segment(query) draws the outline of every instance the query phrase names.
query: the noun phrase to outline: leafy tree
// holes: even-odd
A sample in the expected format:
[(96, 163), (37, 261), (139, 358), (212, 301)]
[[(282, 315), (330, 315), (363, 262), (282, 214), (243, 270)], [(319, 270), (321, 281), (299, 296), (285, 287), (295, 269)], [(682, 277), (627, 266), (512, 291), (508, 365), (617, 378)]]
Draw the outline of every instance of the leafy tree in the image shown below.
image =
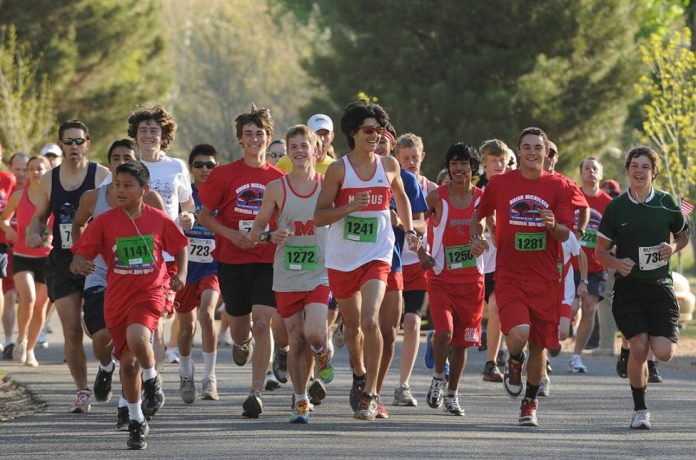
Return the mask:
[(30, 8), (24, 0), (0, 0), (0, 25), (15, 24), (19, 40), (30, 43), (30, 54), (42, 56), (38, 72), (46, 75), (56, 97), (57, 119), (80, 118), (90, 127), (94, 152), (105, 157), (105, 149), (112, 140), (126, 136), (126, 119), (135, 105), (151, 101), (159, 101), (164, 96), (172, 81), (165, 52), (165, 42), (161, 33), (168, 25), (161, 20), (161, 3), (156, 0), (124, 0), (116, 2), (108, 0), (32, 0)]

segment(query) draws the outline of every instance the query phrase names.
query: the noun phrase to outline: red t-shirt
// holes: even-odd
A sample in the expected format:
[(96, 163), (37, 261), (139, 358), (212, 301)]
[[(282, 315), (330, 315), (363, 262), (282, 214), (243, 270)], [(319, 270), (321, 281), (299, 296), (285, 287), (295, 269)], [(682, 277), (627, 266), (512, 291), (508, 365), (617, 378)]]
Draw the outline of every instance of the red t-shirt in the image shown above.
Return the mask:
[[(11, 195), (16, 185), (16, 180), (13, 174), (9, 173), (5, 171), (0, 171), (0, 213), (4, 210)], [(7, 240), (4, 231), (0, 231), (0, 244), (6, 244)]]
[[(259, 168), (254, 168), (245, 164), (242, 159), (229, 164), (215, 168), (199, 191), (199, 197), (206, 208), (212, 211), (217, 211), (217, 220), (225, 226), (235, 230), (250, 231), (254, 219), (260, 209), (266, 186), (270, 182), (286, 175), (283, 171), (267, 163)], [(276, 247), (272, 244), (261, 244), (249, 249), (239, 248), (226, 238), (216, 234), (216, 247), (213, 253), (214, 258), (219, 262), (230, 264), (273, 263)]]
[(486, 187), (481, 201), (477, 209), (479, 217), (484, 218), (496, 211), (496, 244), (497, 248), (496, 265), (496, 279), (513, 277), (520, 280), (541, 281), (559, 281), (559, 271), (558, 267), (560, 244), (554, 240), (546, 229), (539, 215), (538, 209), (549, 209), (553, 211), (557, 222), (571, 227), (573, 218), (573, 207), (571, 201), (572, 191), (567, 182), (557, 175), (543, 173), (538, 179), (532, 180), (523, 177), (518, 169), (501, 175), (493, 176)]
[[(571, 198), (571, 202), (573, 210), (577, 210), (581, 208), (588, 208), (589, 206), (585, 195), (582, 190), (575, 181), (566, 176), (562, 174), (557, 172), (553, 172), (553, 174), (561, 178), (567, 183), (571, 190), (572, 194)], [(571, 230), (574, 230), (577, 223), (578, 222), (574, 220), (572, 224)]]
[[(608, 203), (612, 201), (612, 197), (600, 189), (599, 193), (595, 196), (593, 196), (583, 193), (590, 207), (590, 218), (583, 238), (579, 241), (588, 259), (588, 272), (591, 273), (603, 271), (606, 268), (600, 263), (595, 254), (597, 238), (597, 232), (605, 209)], [(578, 266), (577, 258), (573, 258), (573, 267), (577, 272)], [(578, 214), (577, 211), (574, 219), (576, 227), (578, 222)]]
[(151, 301), (164, 306), (165, 291), (168, 287), (169, 276), (162, 252), (175, 254), (188, 245), (188, 239), (166, 213), (144, 204), (141, 216), (133, 221), (118, 207), (105, 212), (93, 220), (71, 249), (73, 254), (79, 254), (90, 260), (101, 254), (107, 266), (107, 288), (104, 305), (105, 318), (107, 325), (120, 324), (119, 319), (123, 317), (130, 304), (134, 302)]

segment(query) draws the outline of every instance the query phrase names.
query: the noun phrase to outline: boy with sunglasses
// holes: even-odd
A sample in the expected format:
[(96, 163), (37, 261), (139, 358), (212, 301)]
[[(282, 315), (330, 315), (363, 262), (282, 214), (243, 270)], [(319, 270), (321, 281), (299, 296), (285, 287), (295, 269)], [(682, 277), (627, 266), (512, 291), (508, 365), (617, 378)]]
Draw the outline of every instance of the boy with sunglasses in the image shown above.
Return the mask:
[(89, 130), (83, 122), (76, 120), (69, 120), (62, 123), (59, 129), (59, 138), (64, 154), (64, 161), (57, 167), (41, 177), (41, 191), (34, 216), (26, 236), (26, 243), (29, 248), (36, 248), (42, 245), (47, 238), (46, 226), (50, 213), (54, 214), (52, 249), (47, 260), (46, 280), (49, 298), (55, 305), (60, 317), (65, 339), (65, 357), (77, 389), (76, 401), (70, 410), (75, 413), (84, 413), (90, 410), (92, 394), (87, 385), (87, 365), (85, 351), (82, 342), (83, 335), (82, 322), (82, 295), (85, 279), (83, 275), (72, 273), (68, 268), (72, 259), (70, 249), (73, 243), (72, 225), (81, 195), (102, 183), (109, 173), (109, 169), (88, 160), (86, 154), (90, 147)]
[[(213, 251), (215, 247), (215, 235), (197, 221), (191, 230), (184, 232), (189, 239), (188, 273), (186, 287), (177, 294), (175, 301), (176, 314), (180, 322), (180, 326), (177, 339), (180, 361), (179, 366), (180, 382), (179, 393), (185, 403), (190, 404), (195, 401), (197, 394), (194, 379), (194, 366), (191, 354), (196, 322), (196, 308), (201, 326), (202, 340), (202, 349), (205, 368), (202, 383), (202, 400), (219, 400), (215, 371), (217, 352), (217, 330), (214, 319), (214, 312), (220, 296), (220, 289), (217, 274), (218, 265), (213, 258)], [(217, 165), (217, 151), (212, 145), (200, 144), (194, 147), (189, 156), (189, 164), (194, 182), (192, 186), (194, 203), (198, 215), (202, 206), (199, 196), (199, 191)]]

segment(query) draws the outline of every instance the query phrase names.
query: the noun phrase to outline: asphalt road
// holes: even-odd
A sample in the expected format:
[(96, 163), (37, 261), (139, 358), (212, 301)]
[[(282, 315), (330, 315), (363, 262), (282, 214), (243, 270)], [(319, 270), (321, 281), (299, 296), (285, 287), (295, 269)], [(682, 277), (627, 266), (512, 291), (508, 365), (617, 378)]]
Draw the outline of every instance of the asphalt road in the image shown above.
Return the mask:
[[(241, 418), (241, 405), (248, 392), (250, 367), (239, 368), (232, 361), (230, 347), (219, 351), (217, 374), (221, 400), (184, 404), (178, 395), (178, 365), (164, 365), (164, 385), (167, 401), (161, 413), (152, 421), (146, 452), (126, 451), (127, 432), (115, 432), (116, 397), (109, 403), (93, 404), (89, 415), (67, 413), (76, 392), (63, 362), (59, 327), (50, 336), (51, 348), (36, 352), (42, 366), (33, 370), (5, 360), (0, 365), (15, 380), (26, 385), (48, 405), (43, 412), (0, 424), (0, 458), (124, 458), (132, 456), (179, 458), (352, 458), (665, 458), (696, 458), (696, 369), (661, 367), (666, 382), (650, 386), (647, 400), (653, 416), (653, 430), (630, 430), (628, 426), (633, 407), (628, 382), (615, 376), (615, 358), (588, 354), (583, 358), (591, 373), (583, 375), (567, 373), (568, 355), (564, 353), (553, 359), (551, 396), (539, 399), (539, 428), (517, 427), (520, 400), (509, 397), (501, 384), (482, 382), (480, 374), (486, 354), (472, 348), (460, 387), (460, 400), (467, 416), (453, 417), (428, 407), (424, 399), (431, 379), (419, 355), (411, 384), (419, 403), (417, 408), (391, 407), (392, 393), (398, 379), (398, 362), (393, 363), (382, 396), (390, 411), (390, 419), (371, 422), (353, 420), (348, 401), (350, 381), (346, 348), (336, 350), (337, 374), (325, 402), (312, 413), (309, 426), (288, 424), (291, 385), (263, 395), (265, 411), (258, 421)], [(202, 369), (202, 351), (196, 346), (193, 357)], [(90, 364), (90, 381), (95, 377), (96, 364)]]

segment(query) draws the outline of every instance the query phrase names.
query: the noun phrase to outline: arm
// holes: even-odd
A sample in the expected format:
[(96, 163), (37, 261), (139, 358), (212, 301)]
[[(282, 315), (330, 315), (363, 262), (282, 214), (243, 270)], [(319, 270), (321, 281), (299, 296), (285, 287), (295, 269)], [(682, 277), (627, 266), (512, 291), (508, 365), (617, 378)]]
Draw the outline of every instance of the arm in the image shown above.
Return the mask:
[[(433, 190), (428, 195), (426, 198), (427, 208), (431, 210), (431, 213), (434, 219), (439, 219), (441, 215), (441, 204), (437, 192)], [(426, 249), (426, 245), (421, 245), (417, 251), (420, 265), (422, 269), (426, 270), (434, 266), (435, 262), (431, 254), (428, 253)]]
[(409, 201), (404, 189), (400, 173), (400, 166), (394, 157), (383, 157), (382, 160), (386, 172), (394, 174), (391, 184), (392, 193), (396, 204), (398, 216), (403, 224), (404, 229), (409, 246), (415, 250), (418, 244), (418, 238), (413, 228), (411, 209)]
[(6, 239), (10, 242), (15, 242), (17, 237), (17, 232), (10, 226), (11, 219), (15, 212), (21, 198), (22, 191), (18, 191), (13, 193), (7, 203), (5, 208), (0, 216), (0, 230), (5, 231)]
[(148, 205), (157, 209), (164, 211), (164, 204), (162, 199), (158, 193), (152, 189), (146, 193), (143, 197), (143, 202)]
[(229, 240), (237, 246), (243, 249), (250, 249), (255, 245), (246, 233), (227, 227), (218, 221), (211, 210), (203, 206), (198, 216), (198, 221), (216, 235), (219, 235)]
[(85, 192), (80, 198), (78, 209), (75, 214), (72, 226), (73, 241), (77, 241), (80, 237), (86, 226), (88, 221), (93, 215), (99, 191), (96, 189)]
[(549, 209), (540, 209), (539, 212), (547, 230), (550, 232), (553, 239), (560, 242), (563, 242), (567, 240), (569, 235), (569, 229), (566, 225), (562, 224), (557, 221), (553, 211)]
[(470, 221), (470, 233), (472, 254), (477, 257), (481, 256), (483, 253), (489, 249), (488, 243), (482, 236), (485, 229), (484, 221), (485, 217), (480, 217), (478, 210), (475, 210)]
[(95, 176), (95, 187), (99, 188), (98, 187), (103, 184), (103, 183), (110, 174), (110, 173), (109, 169), (101, 165), (97, 165), (97, 168)]
[(177, 265), (177, 274), (170, 278), (170, 287), (173, 291), (178, 292), (184, 288), (187, 276), (188, 260), (188, 251), (186, 245), (175, 254), (174, 258)]
[[(279, 210), (284, 196), (280, 180), (275, 180), (267, 185), (261, 207), (255, 219), (249, 235), (252, 241), (259, 243), (261, 234), (264, 232), (276, 210)], [(271, 241), (276, 244), (282, 243), (290, 233), (289, 229), (278, 229), (270, 233)], [(269, 241), (267, 239), (264, 243)]]
[(343, 163), (336, 161), (328, 167), (322, 189), (318, 198), (314, 216), (314, 222), (317, 227), (329, 225), (339, 220), (353, 212), (358, 211), (368, 204), (369, 195), (367, 191), (359, 192), (353, 201), (339, 207), (334, 207), (334, 203), (340, 187), (343, 174)]
[(688, 245), (689, 239), (689, 235), (688, 226), (685, 229), (676, 235), (672, 243), (661, 243), (659, 250), (660, 256), (662, 260), (666, 260), (670, 259), (672, 255), (680, 251)]
[(610, 246), (610, 242), (611, 241), (600, 235), (598, 235), (595, 253), (599, 261), (608, 268), (613, 268), (620, 274), (625, 277), (629, 275), (635, 265), (635, 262), (629, 258), (620, 259), (616, 257), (609, 252)]
[(179, 215), (179, 222), (182, 228), (186, 231), (190, 231), (193, 226), (195, 222), (195, 218), (194, 214), (195, 210), (195, 204), (192, 196), (188, 201), (179, 204), (182, 210)]
[(578, 295), (583, 299), (588, 293), (587, 289), (588, 271), (588, 259), (585, 251), (581, 249), (578, 255), (578, 263), (580, 274), (581, 283), (578, 288)]
[(47, 227), (46, 224), (51, 212), (50, 207), (50, 193), (52, 181), (52, 174), (46, 173), (40, 179), (41, 190), (36, 205), (36, 210), (34, 214), (30, 225), (27, 231), (26, 240), (27, 246), (31, 248), (37, 248), (44, 243), (44, 233)]
[(578, 208), (579, 213), (578, 218), (578, 226), (576, 230), (578, 231), (577, 237), (580, 241), (581, 238), (579, 234), (580, 231), (585, 231), (590, 219), (590, 207)]

